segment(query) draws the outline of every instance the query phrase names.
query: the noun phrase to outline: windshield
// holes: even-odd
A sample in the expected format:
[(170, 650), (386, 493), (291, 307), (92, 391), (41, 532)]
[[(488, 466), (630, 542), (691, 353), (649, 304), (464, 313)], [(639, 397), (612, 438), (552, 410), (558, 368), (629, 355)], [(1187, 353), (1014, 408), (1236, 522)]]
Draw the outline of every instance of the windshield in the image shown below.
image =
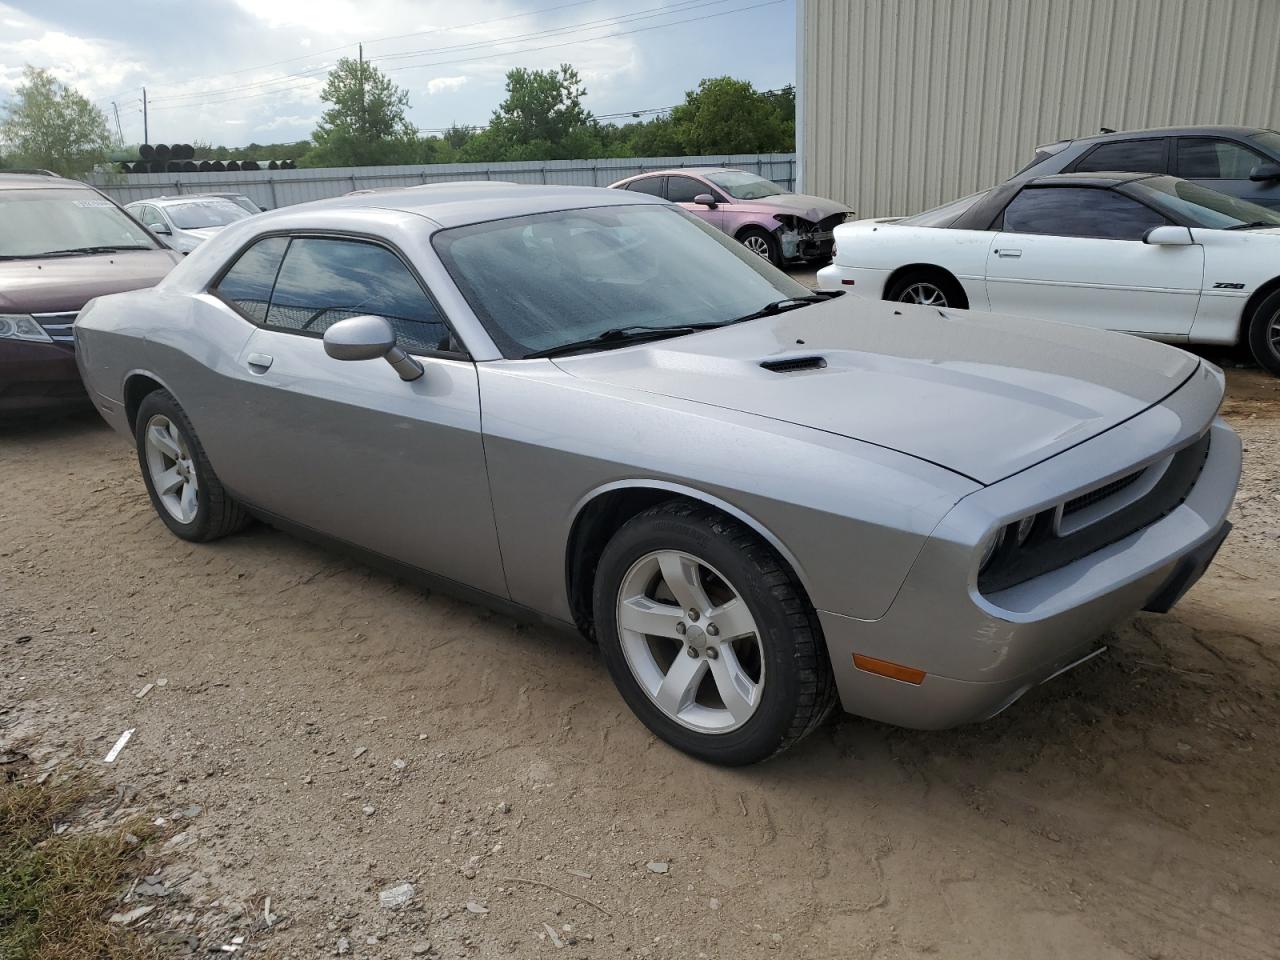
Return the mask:
[(910, 217), (901, 219), (898, 223), (904, 225), (931, 227), (946, 227), (975, 204), (985, 198), (989, 191), (981, 191)]
[(1255, 223), (1280, 226), (1280, 212), (1230, 196), (1190, 182), (1163, 175), (1129, 183), (1128, 191), (1160, 210), (1194, 226), (1219, 229)]
[(164, 211), (177, 229), (195, 229), (211, 227), (221, 227), (245, 218), (251, 215), (247, 210), (232, 201), (222, 198), (208, 198), (181, 203), (164, 203)]
[(68, 251), (80, 252), (82, 248), (134, 248), (157, 249), (147, 232), (111, 202), (90, 189), (39, 189), (0, 190), (0, 259), (32, 258), (47, 254)]
[(599, 207), (539, 214), (442, 230), (433, 237), (434, 246), (457, 285), (505, 357), (518, 358), (596, 336), (607, 330), (634, 326), (675, 327), (706, 323), (721, 323), (751, 313), (778, 299), (808, 296), (809, 290), (726, 236), (676, 206), (647, 204)]
[(757, 175), (739, 171), (723, 171), (705, 174), (705, 178), (719, 187), (735, 199), (754, 200), (780, 195), (788, 192), (776, 184)]
[(1280, 159), (1280, 132), (1267, 130), (1253, 135), (1248, 138), (1270, 152), (1274, 159)]

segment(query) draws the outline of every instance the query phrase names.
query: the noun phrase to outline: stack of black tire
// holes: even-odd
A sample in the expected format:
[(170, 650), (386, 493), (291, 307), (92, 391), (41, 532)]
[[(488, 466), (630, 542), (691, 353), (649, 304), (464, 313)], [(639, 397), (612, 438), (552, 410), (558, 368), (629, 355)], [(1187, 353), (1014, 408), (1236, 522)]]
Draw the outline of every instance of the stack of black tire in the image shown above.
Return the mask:
[(262, 161), (246, 160), (195, 159), (195, 150), (191, 144), (142, 144), (136, 148), (136, 159), (134, 151), (123, 151), (112, 155), (111, 159), (118, 163), (119, 172), (126, 173), (222, 172), (229, 171), (288, 170), (296, 169), (296, 162), (292, 159)]

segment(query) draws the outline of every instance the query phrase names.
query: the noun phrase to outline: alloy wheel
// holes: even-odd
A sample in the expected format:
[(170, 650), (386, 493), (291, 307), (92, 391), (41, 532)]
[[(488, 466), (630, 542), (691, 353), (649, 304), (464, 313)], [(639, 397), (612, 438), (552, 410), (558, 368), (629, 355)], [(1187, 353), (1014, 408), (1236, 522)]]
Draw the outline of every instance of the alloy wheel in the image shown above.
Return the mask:
[(691, 554), (673, 550), (659, 550), (637, 559), (623, 579), (616, 605), (618, 632), (626, 662), (638, 684), (669, 719), (698, 733), (723, 734), (739, 728), (753, 716), (761, 701), (765, 681), (763, 648), (756, 623), (739, 591), (718, 571)]
[(900, 302), (943, 307), (949, 306), (944, 292), (933, 283), (921, 281), (912, 284), (905, 289), (899, 297)]
[(765, 237), (758, 235), (752, 235), (745, 238), (743, 241), (744, 246), (750, 251), (767, 260), (770, 259), (770, 255), (769, 244)]
[(1280, 359), (1280, 310), (1277, 310), (1272, 316), (1268, 325), (1266, 333), (1267, 342), (1274, 356)]
[(177, 426), (166, 416), (156, 413), (148, 422), (144, 433), (146, 461), (153, 487), (160, 502), (173, 518), (184, 524), (193, 522), (198, 511), (198, 478), (187, 440)]

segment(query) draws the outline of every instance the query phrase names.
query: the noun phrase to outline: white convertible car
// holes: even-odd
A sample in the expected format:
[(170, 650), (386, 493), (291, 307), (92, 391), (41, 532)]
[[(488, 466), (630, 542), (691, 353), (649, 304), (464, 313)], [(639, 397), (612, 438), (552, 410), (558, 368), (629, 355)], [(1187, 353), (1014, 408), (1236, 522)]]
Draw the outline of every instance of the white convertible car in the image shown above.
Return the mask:
[(1229, 345), (1245, 341), (1260, 364), (1280, 376), (1280, 213), (1173, 177), (1131, 173), (1087, 173), (1016, 180), (914, 217), (855, 221), (835, 228), (836, 259), (818, 274), (821, 288), (847, 290), (864, 297), (944, 307), (981, 309), (1106, 328), (1173, 342)]

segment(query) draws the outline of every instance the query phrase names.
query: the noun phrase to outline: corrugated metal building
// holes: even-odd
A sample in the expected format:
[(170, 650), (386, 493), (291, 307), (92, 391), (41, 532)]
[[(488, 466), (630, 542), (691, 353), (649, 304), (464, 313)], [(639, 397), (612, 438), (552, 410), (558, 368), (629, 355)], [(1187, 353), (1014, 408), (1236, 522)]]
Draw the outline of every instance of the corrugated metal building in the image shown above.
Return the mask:
[(1189, 123), (1235, 123), (1280, 128), (1280, 0), (797, 0), (798, 189), (848, 202), (862, 216), (914, 213), (1004, 180), (1032, 157), (1036, 144), (1095, 133), (1103, 126), (1119, 130)]

